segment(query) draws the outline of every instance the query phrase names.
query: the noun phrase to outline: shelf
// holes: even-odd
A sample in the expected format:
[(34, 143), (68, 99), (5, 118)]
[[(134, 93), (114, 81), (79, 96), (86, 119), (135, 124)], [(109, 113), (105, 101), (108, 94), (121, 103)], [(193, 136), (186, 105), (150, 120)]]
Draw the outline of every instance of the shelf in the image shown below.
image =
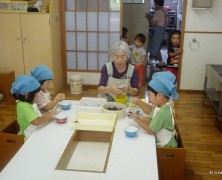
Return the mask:
[(0, 1), (0, 12), (27, 12), (27, 8), (30, 7), (34, 6), (32, 5), (34, 4), (30, 1)]

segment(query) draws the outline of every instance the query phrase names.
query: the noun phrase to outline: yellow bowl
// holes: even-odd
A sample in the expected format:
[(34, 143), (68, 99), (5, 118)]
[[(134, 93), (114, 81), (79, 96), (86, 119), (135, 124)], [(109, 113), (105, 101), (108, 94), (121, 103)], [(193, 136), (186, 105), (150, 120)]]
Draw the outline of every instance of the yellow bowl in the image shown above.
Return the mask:
[(122, 104), (126, 104), (127, 102), (128, 96), (126, 95), (117, 95), (115, 99), (115, 102), (122, 103)]

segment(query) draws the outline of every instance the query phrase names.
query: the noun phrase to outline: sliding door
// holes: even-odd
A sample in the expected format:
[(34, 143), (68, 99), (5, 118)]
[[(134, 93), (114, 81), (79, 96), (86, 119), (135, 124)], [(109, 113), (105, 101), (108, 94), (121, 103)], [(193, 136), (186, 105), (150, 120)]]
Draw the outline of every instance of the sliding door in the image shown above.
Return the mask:
[(121, 0), (64, 0), (62, 6), (63, 29), (63, 56), (65, 60), (65, 66), (66, 72), (76, 71), (81, 72), (97, 72), (101, 70), (102, 65), (108, 62), (108, 50), (112, 43), (120, 39), (121, 25)]

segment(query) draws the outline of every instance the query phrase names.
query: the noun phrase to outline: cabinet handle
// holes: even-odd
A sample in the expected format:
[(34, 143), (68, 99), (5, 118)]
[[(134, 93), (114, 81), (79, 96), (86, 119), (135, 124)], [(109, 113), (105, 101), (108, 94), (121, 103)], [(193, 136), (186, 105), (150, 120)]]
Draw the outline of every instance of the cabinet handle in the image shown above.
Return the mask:
[(21, 39), (18, 37), (15, 39), (18, 41)]
[(28, 39), (26, 38), (22, 39), (25, 41)]

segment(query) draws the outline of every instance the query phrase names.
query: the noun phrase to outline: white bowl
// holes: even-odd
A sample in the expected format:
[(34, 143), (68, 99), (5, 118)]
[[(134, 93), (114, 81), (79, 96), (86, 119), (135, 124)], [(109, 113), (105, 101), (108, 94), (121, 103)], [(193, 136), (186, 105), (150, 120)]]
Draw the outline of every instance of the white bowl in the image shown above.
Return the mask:
[(117, 119), (119, 119), (125, 116), (125, 114), (126, 106), (124, 104), (115, 102), (108, 102), (104, 104), (102, 110), (102, 112), (107, 113), (112, 113), (117, 114)]

